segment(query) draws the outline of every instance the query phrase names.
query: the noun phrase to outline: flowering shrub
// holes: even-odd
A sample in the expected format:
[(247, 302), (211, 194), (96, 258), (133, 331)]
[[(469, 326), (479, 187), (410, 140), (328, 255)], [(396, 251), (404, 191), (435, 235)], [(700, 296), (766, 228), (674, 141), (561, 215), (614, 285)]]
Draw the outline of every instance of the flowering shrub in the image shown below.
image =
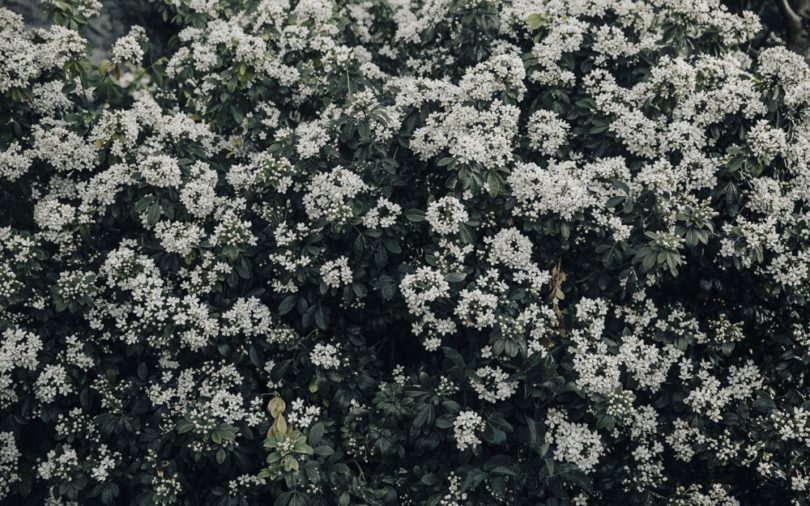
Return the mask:
[(137, 26), (109, 49), (109, 60), (91, 64), (81, 29), (101, 5), (95, 0), (48, 1), (53, 27), (28, 31), (19, 16), (0, 8), (0, 259), (0, 497), (8, 504), (258, 505), (659, 504), (686, 505), (810, 505), (810, 310), (810, 70), (802, 58), (782, 47), (751, 48), (760, 26), (756, 15), (729, 13), (714, 0), (493, 1), (158, 0), (153, 8), (179, 28), (164, 55), (150, 46), (148, 32)]

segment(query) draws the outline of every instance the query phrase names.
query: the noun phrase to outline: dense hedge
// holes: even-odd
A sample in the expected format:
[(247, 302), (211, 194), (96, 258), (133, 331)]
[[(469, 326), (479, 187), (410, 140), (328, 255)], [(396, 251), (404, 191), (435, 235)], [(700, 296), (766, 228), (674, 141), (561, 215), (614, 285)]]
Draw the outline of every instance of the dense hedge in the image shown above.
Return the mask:
[(16, 14), (0, 8), (0, 500), (5, 504), (359, 505), (810, 504), (810, 307), (810, 68), (780, 45), (762, 49), (759, 19), (751, 13), (732, 14), (714, 0), (430, 0), (411, 2), (318, 0), (160, 0), (150, 6), (178, 30), (172, 39), (155, 45), (138, 25), (109, 49), (109, 60), (90, 65), (82, 29), (101, 5), (97, 0), (47, 0), (52, 27), (28, 31)]

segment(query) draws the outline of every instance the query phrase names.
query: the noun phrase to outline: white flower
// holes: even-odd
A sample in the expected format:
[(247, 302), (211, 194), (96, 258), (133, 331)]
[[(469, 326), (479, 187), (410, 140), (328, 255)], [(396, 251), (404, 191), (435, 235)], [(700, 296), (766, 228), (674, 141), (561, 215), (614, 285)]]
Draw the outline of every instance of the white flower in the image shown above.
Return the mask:
[(434, 270), (429, 267), (420, 267), (415, 273), (404, 276), (400, 286), (402, 294), (406, 301), (411, 312), (416, 315), (420, 316), (428, 312), (430, 303), (448, 295), (450, 288), (449, 284), (441, 272)]
[(37, 398), (44, 403), (48, 403), (54, 401), (57, 396), (70, 394), (73, 390), (65, 367), (58, 364), (47, 364), (37, 378), (35, 385), (35, 393)]
[(320, 269), (320, 273), (323, 283), (332, 288), (338, 288), (351, 283), (353, 279), (352, 270), (348, 263), (348, 257), (342, 256), (335, 260), (325, 262)]
[(318, 122), (301, 123), (295, 130), (297, 140), (296, 147), (296, 151), (302, 159), (311, 158), (318, 154), (322, 147), (325, 146), (329, 139), (327, 132)]
[(46, 197), (38, 202), (34, 208), (33, 217), (38, 226), (42, 229), (57, 232), (61, 230), (75, 219), (76, 208), (66, 203), (61, 203), (56, 197)]
[(44, 126), (38, 125), (33, 129), (34, 145), (32, 151), (38, 158), (47, 162), (57, 170), (65, 172), (74, 171), (88, 171), (93, 169), (97, 163), (96, 148), (79, 135), (61, 126)]
[(111, 61), (118, 64), (126, 63), (130, 63), (136, 66), (141, 66), (143, 58), (143, 50), (142, 43), (146, 38), (146, 33), (143, 27), (137, 25), (133, 25), (128, 34), (118, 39), (111, 49)]
[(401, 206), (385, 198), (379, 198), (375, 207), (369, 210), (363, 218), (363, 225), (369, 228), (379, 228), (383, 229), (393, 226), (396, 222), (398, 217), (401, 212)]
[(222, 318), (226, 323), (222, 328), (223, 335), (235, 335), (241, 333), (247, 336), (251, 336), (266, 335), (270, 333), (273, 323), (271, 310), (256, 297), (247, 298), (240, 298), (235, 301), (231, 309), (222, 314)]
[(42, 350), (42, 343), (38, 336), (19, 329), (13, 331), (11, 328), (4, 330), (2, 347), (0, 347), (0, 408), (4, 408), (19, 399), (14, 378), (13, 372), (16, 368), (33, 370), (38, 366), (37, 354)]
[(0, 178), (8, 179), (10, 181), (14, 181), (27, 172), (36, 154), (29, 150), (24, 150), (18, 141), (13, 141), (7, 146), (5, 150), (0, 151)]
[(15, 438), (13, 432), (0, 432), (0, 500), (6, 497), (10, 491), (10, 486), (21, 479), (18, 466), (18, 461), (21, 454), (17, 447)]
[(103, 444), (99, 446), (98, 455), (95, 459), (94, 465), (90, 473), (94, 479), (100, 482), (104, 482), (108, 479), (110, 471), (111, 471), (117, 467), (121, 459), (121, 454), (118, 452), (111, 452), (107, 445)]
[(563, 120), (559, 118), (557, 114), (551, 111), (543, 110), (537, 110), (529, 117), (528, 124), (528, 130), (529, 146), (534, 150), (541, 154), (549, 156), (554, 154), (566, 141), (570, 128), (569, 124)]
[(483, 431), (485, 427), (485, 423), (482, 417), (477, 413), (470, 410), (459, 412), (453, 423), (454, 427), (454, 434), (458, 449), (462, 451), (469, 447), (477, 447), (481, 442), (477, 435), (478, 432)]
[(500, 230), (494, 237), (485, 239), (485, 243), (489, 243), (489, 261), (496, 265), (502, 265), (508, 268), (516, 270), (523, 270), (528, 268), (533, 265), (531, 260), (532, 250), (532, 241), (513, 226), (513, 228)]
[(479, 289), (468, 290), (464, 289), (459, 294), (459, 301), (454, 312), (461, 320), (464, 325), (470, 327), (480, 330), (493, 326), (496, 322), (496, 316), (495, 311), (498, 306), (498, 298), (495, 294), (486, 293)]
[(556, 461), (574, 464), (586, 473), (592, 472), (605, 450), (597, 433), (589, 430), (585, 424), (568, 422), (564, 413), (556, 409), (550, 409), (545, 422), (547, 429), (546, 442), (554, 446), (554, 457)]
[(468, 105), (454, 104), (448, 111), (432, 113), (426, 120), (426, 126), (416, 129), (410, 143), (411, 149), (424, 160), (434, 156), (445, 150), (454, 158), (463, 164), (477, 163), (487, 168), (497, 168), (505, 166), (512, 158), (512, 140), (517, 130), (517, 124), (520, 111), (517, 107), (494, 100), (487, 110), (480, 110)]
[(516, 216), (523, 216), (536, 220), (548, 214), (555, 213), (564, 219), (571, 220), (575, 214), (596, 203), (589, 193), (589, 181), (583, 180), (578, 173), (580, 170), (573, 161), (572, 162), (552, 163), (544, 169), (533, 163), (518, 163), (508, 177), (507, 181), (517, 202), (513, 212)]
[(219, 221), (210, 237), (209, 241), (213, 245), (230, 246), (255, 245), (257, 240), (256, 236), (251, 231), (251, 222), (240, 218), (234, 210), (230, 209), (226, 209), (216, 213)]
[(463, 204), (455, 196), (445, 196), (438, 200), (429, 204), (425, 217), (433, 230), (442, 235), (458, 234), (459, 226), (470, 219)]
[(168, 188), (180, 186), (181, 180), (181, 171), (176, 159), (167, 155), (151, 155), (144, 159), (139, 165), (138, 172), (143, 179), (145, 183), (155, 186)]
[(75, 450), (67, 445), (64, 445), (56, 450), (50, 450), (47, 455), (47, 460), (39, 464), (38, 469), (38, 476), (44, 480), (49, 480), (54, 478), (65, 479), (70, 479), (71, 473), (80, 466), (78, 456)]
[(252, 160), (250, 164), (232, 166), (227, 175), (227, 181), (238, 191), (262, 191), (269, 187), (274, 189), (280, 193), (286, 193), (293, 183), (292, 176), (294, 172), (294, 166), (285, 158), (277, 158), (265, 153), (259, 153)]
[(175, 253), (181, 256), (185, 256), (192, 252), (193, 249), (199, 246), (204, 236), (204, 232), (201, 227), (192, 223), (164, 221), (156, 224), (154, 230), (156, 236), (165, 250), (170, 253)]
[(312, 365), (325, 369), (337, 369), (342, 364), (339, 356), (339, 348), (333, 344), (316, 343), (309, 355)]
[(213, 211), (216, 204), (215, 200), (216, 194), (214, 188), (218, 179), (217, 173), (206, 164), (202, 162), (197, 162), (189, 168), (189, 172), (192, 179), (185, 183), (180, 192), (180, 200), (188, 211), (189, 213), (198, 218), (203, 218), (209, 215)]
[(338, 166), (330, 172), (316, 175), (311, 180), (303, 200), (303, 204), (308, 217), (312, 220), (324, 219), (329, 222), (340, 224), (345, 222), (354, 215), (352, 200), (361, 193), (366, 192), (369, 188), (360, 177), (350, 171)]
[(317, 406), (305, 406), (304, 399), (298, 398), (291, 403), (291, 408), (288, 414), (288, 422), (298, 430), (303, 431), (307, 429), (317, 420), (321, 413), (321, 409)]
[(475, 370), (475, 376), (470, 379), (472, 388), (476, 391), (481, 399), (491, 403), (505, 400), (512, 396), (517, 391), (518, 381), (508, 381), (509, 375), (499, 367), (486, 366)]
[(771, 127), (767, 120), (760, 120), (747, 132), (747, 143), (753, 153), (762, 163), (767, 164), (771, 162), (775, 157), (784, 154), (787, 146), (786, 134), (784, 130)]

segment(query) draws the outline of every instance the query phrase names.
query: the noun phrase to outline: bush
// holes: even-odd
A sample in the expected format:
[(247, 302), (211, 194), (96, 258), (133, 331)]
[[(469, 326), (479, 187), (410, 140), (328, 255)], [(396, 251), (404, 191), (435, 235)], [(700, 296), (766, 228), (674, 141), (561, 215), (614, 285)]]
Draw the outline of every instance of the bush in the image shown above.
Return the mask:
[(0, 199), (0, 333), (0, 495), (7, 504), (259, 505), (517, 504), (807, 505), (810, 488), (810, 310), (810, 123), (810, 71), (803, 60), (780, 46), (758, 50), (748, 44), (760, 31), (756, 15), (729, 13), (714, 0), (348, 2), (317, 0), (163, 0), (151, 6), (178, 29), (169, 43), (150, 46), (145, 30), (134, 26), (99, 65), (89, 64), (82, 29), (99, 5), (92, 0), (49, 0), (52, 27), (28, 31), (15, 14), (0, 8)]

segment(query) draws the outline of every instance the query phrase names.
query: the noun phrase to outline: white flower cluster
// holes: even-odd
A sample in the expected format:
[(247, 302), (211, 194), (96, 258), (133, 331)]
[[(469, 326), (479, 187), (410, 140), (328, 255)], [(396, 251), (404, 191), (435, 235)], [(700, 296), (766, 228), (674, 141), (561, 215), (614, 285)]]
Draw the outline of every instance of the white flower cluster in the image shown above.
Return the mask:
[(455, 310), (456, 315), (464, 326), (470, 327), (479, 330), (493, 326), (496, 322), (496, 312), (499, 301), (497, 295), (485, 292), (477, 288), (472, 290), (462, 290), (459, 294), (459, 300)]
[(747, 143), (750, 148), (759, 161), (765, 164), (769, 164), (776, 156), (779, 156), (786, 152), (787, 142), (786, 133), (780, 129), (772, 128), (769, 124), (767, 120), (760, 120), (747, 132)]
[[(248, 503), (289, 485), (235, 473), (267, 419), (260, 401), (270, 390), (292, 399), (285, 418), (296, 431), (324, 427), (324, 446), (339, 440), (376, 483), (393, 483), (384, 460), (396, 454), (410, 474), (413, 444), (455, 448), (471, 470), (499, 437), (517, 453), (514, 476), (538, 461), (521, 447), (529, 418), (543, 412), (550, 457), (595, 477), (594, 490), (616, 477), (607, 489), (574, 497), (575, 504), (615, 501), (615, 494), (663, 498), (673, 504), (736, 504), (740, 483), (688, 483), (693, 474), (673, 472), (673, 463), (757, 481), (749, 489), (805, 501), (809, 488), (810, 412), (803, 397), (810, 338), (810, 69), (802, 57), (778, 46), (752, 50), (760, 22), (751, 13), (733, 14), (717, 0), (681, 0), (340, 2), (321, 0), (239, 2), (163, 0), (158, 7), (178, 24), (176, 45), (148, 47), (147, 30), (136, 25), (110, 48), (111, 62), (134, 71), (120, 77), (112, 71), (99, 84), (80, 31), (61, 26), (27, 29), (21, 17), (0, 7), (0, 99), (9, 120), (0, 135), (0, 172), (6, 200), (0, 237), (0, 407), (5, 415), (0, 440), (0, 500), (22, 479), (48, 486), (52, 504), (62, 504), (85, 477), (92, 483), (74, 502), (91, 502), (138, 465), (144, 475), (113, 501), (139, 495), (158, 505), (210, 500), (189, 469), (216, 461), (222, 482), (213, 485)], [(439, 469), (419, 476), (429, 487), (396, 487), (401, 503), (482, 504), (547, 500), (523, 495), (527, 480), (483, 478), (475, 471), (450, 472), (451, 454)], [(307, 494), (331, 502), (332, 467), (345, 453), (319, 447), (302, 469)], [(86, 17), (98, 13), (99, 0), (47, 0), (50, 7)], [(54, 442), (33, 445), (22, 419), (53, 427)], [(325, 466), (317, 484), (310, 474), (314, 460)], [(408, 329), (425, 350), (409, 350)], [(307, 453), (290, 438), (283, 451)]]
[[(253, 427), (262, 422), (263, 416), (260, 401), (251, 400), (239, 391), (244, 381), (242, 374), (232, 365), (221, 367), (215, 362), (209, 362), (197, 368), (185, 368), (179, 371), (168, 371), (160, 378), (155, 378), (150, 384), (147, 391), (150, 401), (155, 405), (167, 410), (176, 420), (185, 419), (192, 427), (192, 431), (199, 434), (206, 434), (222, 423), (234, 424), (240, 422), (244, 422)], [(190, 442), (194, 451), (204, 451), (204, 441), (195, 440)]]
[(146, 33), (143, 27), (134, 24), (130, 29), (128, 34), (118, 39), (111, 48), (111, 61), (118, 64), (129, 63), (139, 67), (143, 61), (143, 49), (142, 45), (146, 38)]
[(721, 380), (709, 372), (709, 364), (702, 363), (696, 374), (692, 369), (692, 364), (688, 362), (681, 362), (681, 377), (685, 379), (695, 377), (699, 379), (699, 385), (691, 390), (683, 402), (694, 411), (704, 415), (711, 420), (717, 422), (721, 420), (724, 408), (734, 400), (745, 400), (751, 398), (755, 391), (763, 387), (763, 380), (757, 367), (750, 361), (742, 366), (733, 365), (729, 367), (727, 386), (722, 386)]
[(96, 152), (95, 148), (78, 135), (58, 125), (38, 126), (33, 130), (34, 146), (32, 152), (38, 158), (48, 163), (57, 170), (66, 172), (91, 170), (96, 165)]
[(384, 229), (393, 226), (397, 221), (398, 217), (402, 211), (401, 206), (385, 198), (382, 197), (378, 199), (377, 204), (364, 215), (363, 220), (363, 225), (369, 228), (379, 228)]
[(483, 418), (477, 413), (468, 409), (467, 411), (462, 411), (458, 414), (453, 423), (455, 440), (459, 450), (463, 451), (468, 448), (474, 448), (481, 444), (478, 434), (485, 428), (485, 423)]
[(574, 464), (586, 473), (592, 472), (599, 460), (604, 455), (604, 448), (599, 436), (593, 432), (584, 424), (569, 422), (565, 413), (556, 409), (551, 409), (547, 414), (545, 422), (547, 429), (546, 441), (554, 447), (554, 456), (555, 460)]
[(0, 432), (0, 499), (4, 498), (9, 494), (11, 485), (20, 480), (18, 465), (18, 460), (21, 454), (17, 448), (14, 434), (10, 432)]
[[(100, 13), (103, 6), (101, 0), (76, 0), (73, 5), (79, 13), (86, 18), (96, 17)], [(53, 4), (57, 6), (61, 6), (59, 0), (43, 0), (43, 2)]]
[(41, 478), (45, 480), (50, 480), (56, 478), (70, 478), (71, 474), (79, 468), (80, 464), (76, 451), (68, 445), (63, 445), (62, 447), (49, 451), (47, 455), (47, 460), (41, 463), (38, 468), (38, 473)]
[(37, 335), (20, 329), (7, 328), (3, 333), (3, 341), (0, 347), (0, 407), (6, 407), (18, 399), (13, 373), (15, 369), (25, 369), (33, 372), (39, 364), (37, 356), (42, 349), (42, 341)]
[[(78, 59), (86, 50), (86, 41), (76, 32), (60, 26), (53, 25), (46, 29), (39, 29), (33, 32), (26, 29), (22, 16), (2, 7), (0, 11), (0, 59), (5, 63), (0, 70), (0, 92), (5, 92), (13, 88), (24, 89), (36, 78), (54, 69), (58, 69), (71, 59)], [(100, 7), (99, 0), (86, 0), (87, 14), (94, 15), (95, 7)], [(36, 35), (42, 42), (34, 41)]]
[(291, 403), (291, 409), (288, 416), (288, 422), (294, 426), (297, 429), (302, 431), (307, 429), (318, 419), (321, 414), (321, 408), (313, 405), (305, 405), (305, 400), (298, 398)]
[(316, 343), (309, 355), (310, 361), (317, 367), (325, 369), (337, 369), (341, 364), (341, 359), (339, 353), (339, 347), (332, 344)]
[(297, 139), (296, 150), (298, 154), (303, 160), (315, 156), (328, 141), (329, 137), (325, 129), (317, 122), (301, 123), (296, 129), (295, 135)]
[(257, 241), (256, 237), (251, 231), (251, 222), (240, 218), (235, 210), (229, 209), (225, 209), (221, 211), (217, 210), (215, 216), (218, 222), (211, 235), (209, 241), (213, 245), (219, 245), (227, 247), (239, 247), (247, 245), (256, 245)]
[(509, 374), (499, 367), (485, 366), (476, 370), (474, 376), (469, 379), (472, 387), (482, 400), (492, 403), (506, 400), (516, 393), (518, 385), (518, 381), (509, 381)]
[(543, 155), (550, 156), (554, 154), (566, 141), (569, 134), (570, 126), (568, 123), (558, 117), (554, 112), (545, 110), (537, 110), (528, 118), (527, 133), (530, 148)]
[(102, 444), (99, 448), (99, 453), (94, 460), (94, 465), (90, 473), (91, 477), (97, 481), (102, 483), (107, 481), (111, 471), (115, 469), (120, 462), (121, 458), (120, 452), (112, 452), (107, 446)]
[(457, 104), (448, 111), (434, 113), (426, 120), (426, 126), (416, 130), (411, 141), (411, 148), (423, 159), (431, 158), (444, 151), (463, 164), (476, 163), (488, 168), (503, 167), (512, 157), (512, 141), (517, 131), (519, 109), (495, 100), (488, 109), (482, 111), (470, 106)]
[(456, 326), (452, 320), (444, 318), (439, 318), (431, 307), (431, 304), (444, 298), (450, 294), (450, 286), (442, 273), (429, 267), (420, 267), (416, 272), (403, 277), (399, 287), (408, 307), (410, 313), (418, 317), (419, 321), (414, 324), (413, 330), (416, 335), (427, 334), (427, 339), (424, 344), (428, 350), (437, 350), (441, 343), (440, 336), (455, 332)]
[(165, 251), (183, 256), (189, 255), (195, 248), (199, 247), (205, 235), (203, 230), (199, 225), (180, 222), (163, 221), (156, 224), (154, 231)]
[(545, 169), (533, 163), (518, 164), (509, 176), (508, 181), (517, 202), (514, 211), (516, 215), (536, 219), (552, 213), (557, 214), (564, 219), (571, 219), (577, 213), (594, 204), (593, 198), (590, 196), (587, 181), (583, 181), (574, 175), (580, 170), (573, 161), (562, 163), (552, 163)]
[(775, 429), (779, 434), (781, 440), (786, 441), (794, 440), (806, 446), (810, 443), (810, 411), (803, 408), (793, 408), (791, 413), (776, 411), (771, 414), (771, 420)]
[(237, 191), (262, 191), (269, 187), (274, 189), (280, 193), (286, 193), (292, 185), (293, 165), (285, 158), (277, 158), (265, 153), (261, 153), (256, 155), (250, 164), (238, 164), (231, 167), (227, 176), (228, 181)]
[(153, 185), (157, 187), (176, 187), (180, 185), (181, 181), (181, 171), (179, 166), (177, 160), (170, 156), (162, 154), (147, 156), (139, 165), (138, 173), (143, 179), (146, 184)]
[(348, 263), (349, 261), (347, 257), (343, 256), (335, 260), (325, 262), (320, 269), (320, 273), (322, 281), (326, 286), (333, 288), (338, 288), (350, 284), (353, 278), (352, 274), (352, 270)]
[(303, 199), (303, 203), (308, 217), (314, 221), (322, 219), (330, 223), (340, 224), (344, 223), (355, 214), (351, 200), (369, 189), (359, 176), (348, 170), (341, 167), (336, 167), (330, 172), (319, 174), (313, 177), (308, 186), (308, 190)]
[(500, 230), (490, 241), (484, 240), (489, 243), (489, 261), (496, 265), (500, 264), (510, 269), (517, 270), (523, 270), (532, 265), (532, 243), (530, 239), (514, 228)]
[(272, 332), (273, 324), (271, 310), (257, 298), (252, 297), (247, 299), (241, 298), (236, 300), (230, 310), (222, 314), (222, 317), (225, 323), (222, 327), (222, 332), (227, 335), (233, 335), (242, 334), (246, 336), (255, 336), (266, 335)]
[(429, 204), (425, 215), (427, 221), (435, 232), (442, 235), (450, 235), (458, 233), (459, 226), (469, 220), (469, 216), (463, 204), (456, 197), (448, 195), (437, 200)]
[(57, 364), (47, 364), (37, 378), (35, 385), (37, 399), (44, 403), (48, 403), (52, 402), (59, 396), (64, 396), (73, 392), (73, 388), (68, 377), (68, 372), (64, 365)]

